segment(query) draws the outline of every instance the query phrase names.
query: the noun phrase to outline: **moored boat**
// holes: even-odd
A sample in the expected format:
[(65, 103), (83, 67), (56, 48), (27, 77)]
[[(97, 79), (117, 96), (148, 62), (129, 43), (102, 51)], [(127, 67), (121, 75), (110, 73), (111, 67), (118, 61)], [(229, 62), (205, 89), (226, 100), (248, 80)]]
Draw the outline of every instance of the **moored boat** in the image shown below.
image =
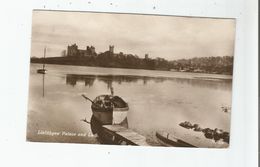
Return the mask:
[(119, 96), (107, 95), (102, 95), (98, 96), (94, 99), (92, 104), (91, 107), (93, 114), (102, 124), (118, 124), (124, 120), (127, 115), (127, 111), (129, 110), (128, 104), (121, 98)]
[(197, 147), (195, 146), (190, 144), (180, 139), (179, 139), (175, 136), (174, 135), (164, 131), (158, 131), (157, 130), (156, 135), (158, 142), (165, 146), (178, 147)]
[(38, 68), (37, 73), (43, 74), (46, 74), (47, 70), (43, 68), (44, 69), (39, 69)]
[(107, 95), (101, 95), (96, 97), (93, 101), (84, 95), (82, 95), (84, 98), (92, 102), (91, 108), (92, 110), (92, 112), (95, 118), (103, 125), (119, 124), (125, 119), (127, 115), (127, 111), (129, 110), (128, 104), (121, 98), (119, 96)]

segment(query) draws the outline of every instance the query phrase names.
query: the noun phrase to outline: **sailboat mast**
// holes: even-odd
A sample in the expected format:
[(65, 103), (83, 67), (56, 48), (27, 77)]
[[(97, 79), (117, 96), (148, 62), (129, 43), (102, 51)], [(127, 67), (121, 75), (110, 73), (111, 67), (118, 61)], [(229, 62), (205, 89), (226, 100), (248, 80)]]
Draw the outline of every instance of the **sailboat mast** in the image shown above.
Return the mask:
[(44, 58), (43, 65), (43, 69), (45, 69), (45, 62), (46, 50), (46, 46), (44, 49)]

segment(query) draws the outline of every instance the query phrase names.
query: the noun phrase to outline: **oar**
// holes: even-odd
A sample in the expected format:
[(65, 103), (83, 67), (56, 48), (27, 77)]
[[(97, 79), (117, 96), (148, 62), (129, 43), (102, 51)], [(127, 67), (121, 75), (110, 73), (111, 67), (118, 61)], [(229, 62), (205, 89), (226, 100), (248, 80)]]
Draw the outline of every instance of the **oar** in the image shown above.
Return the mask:
[(95, 103), (93, 102), (95, 101), (93, 101), (89, 98), (83, 94), (82, 93), (82, 97), (86, 98), (85, 99), (90, 101), (94, 106), (99, 107), (101, 107)]
[(94, 104), (94, 102), (89, 98), (83, 94), (82, 93), (82, 97), (83, 97), (88, 100)]
[(84, 119), (82, 119), (80, 120), (89, 124), (91, 123), (85, 119), (87, 118)]

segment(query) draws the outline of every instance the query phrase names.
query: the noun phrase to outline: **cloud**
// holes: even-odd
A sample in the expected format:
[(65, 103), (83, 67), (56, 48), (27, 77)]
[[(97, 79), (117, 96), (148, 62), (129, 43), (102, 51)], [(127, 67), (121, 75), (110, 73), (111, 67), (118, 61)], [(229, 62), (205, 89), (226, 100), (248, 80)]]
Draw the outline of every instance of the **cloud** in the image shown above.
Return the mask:
[(235, 21), (232, 19), (222, 19), (200, 18), (164, 16), (141, 15), (117, 14), (74, 12), (40, 11), (34, 11), (33, 16), (32, 39), (32, 56), (37, 56), (45, 45), (49, 48), (56, 48), (50, 49), (49, 56), (59, 56), (61, 51), (65, 49), (68, 44), (77, 43), (80, 48), (84, 48), (88, 45), (94, 45), (99, 53), (108, 49), (108, 45), (114, 44), (116, 52), (120, 52), (136, 54), (143, 58), (145, 53), (149, 53), (151, 57), (162, 57), (168, 59), (173, 59), (197, 57), (233, 55), (235, 31)]

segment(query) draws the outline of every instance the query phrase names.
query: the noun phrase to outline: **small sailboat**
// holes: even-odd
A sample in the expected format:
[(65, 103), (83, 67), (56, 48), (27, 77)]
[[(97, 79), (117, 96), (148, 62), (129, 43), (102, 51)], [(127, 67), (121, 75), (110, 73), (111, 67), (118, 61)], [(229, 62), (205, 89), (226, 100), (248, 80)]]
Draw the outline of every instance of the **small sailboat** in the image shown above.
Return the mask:
[(43, 67), (42, 68), (37, 70), (37, 73), (42, 74), (46, 74), (47, 70), (45, 68), (45, 62), (46, 50), (46, 46), (44, 49), (44, 56)]

